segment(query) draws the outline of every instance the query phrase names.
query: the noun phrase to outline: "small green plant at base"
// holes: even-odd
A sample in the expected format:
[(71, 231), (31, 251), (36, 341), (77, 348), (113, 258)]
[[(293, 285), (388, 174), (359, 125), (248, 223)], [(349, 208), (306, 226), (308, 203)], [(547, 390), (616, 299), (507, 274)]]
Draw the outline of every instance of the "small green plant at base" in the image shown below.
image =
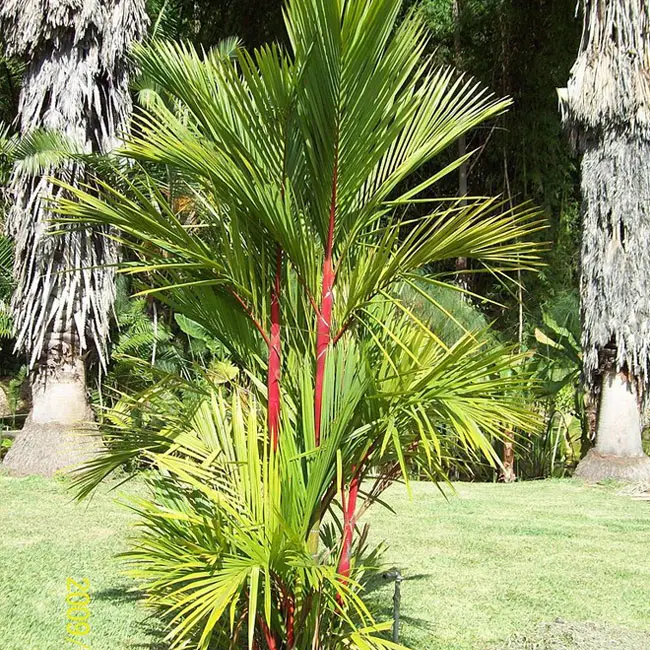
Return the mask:
[(4, 437), (0, 432), (0, 461), (2, 460), (8, 451), (11, 447), (13, 442), (10, 438)]

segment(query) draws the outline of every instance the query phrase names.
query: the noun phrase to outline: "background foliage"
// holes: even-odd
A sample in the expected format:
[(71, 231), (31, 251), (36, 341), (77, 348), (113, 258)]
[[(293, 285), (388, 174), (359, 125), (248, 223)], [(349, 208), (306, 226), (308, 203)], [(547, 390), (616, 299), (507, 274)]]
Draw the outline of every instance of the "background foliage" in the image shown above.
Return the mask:
[[(551, 245), (546, 268), (537, 275), (522, 275), (523, 292), (506, 288), (497, 278), (484, 274), (474, 277), (472, 288), (496, 302), (471, 303), (473, 321), (493, 322), (503, 341), (519, 343), (524, 350), (536, 350), (539, 344), (534, 333), (563, 300), (565, 293), (577, 288), (579, 225), (577, 170), (560, 125), (555, 88), (564, 84), (577, 49), (580, 31), (580, 16), (576, 16), (574, 3), (563, 0), (459, 0), (460, 21), (454, 22), (453, 0), (413, 0), (405, 5), (419, 5), (433, 34), (430, 51), (438, 62), (454, 64), (498, 92), (514, 97), (513, 109), (493, 124), (476, 128), (468, 138), (468, 148), (480, 150), (469, 168), (469, 194), (502, 194), (512, 202), (529, 199), (540, 205), (549, 221)], [(250, 48), (274, 38), (286, 43), (280, 0), (253, 0), (242, 5), (230, 0), (211, 0), (199, 3), (182, 0), (151, 0), (148, 5), (152, 34), (175, 39), (188, 39), (199, 47), (210, 48), (224, 38), (237, 35)], [(105, 405), (111, 391), (129, 378), (128, 355), (150, 361), (152, 366), (189, 367), (196, 359), (201, 343), (182, 330), (172, 313), (159, 309), (161, 316), (155, 329), (153, 302), (130, 307), (122, 300), (117, 310), (121, 337), (114, 355), (116, 364), (109, 375), (104, 395), (94, 386), (95, 402)], [(21, 71), (19, 64), (5, 57), (0, 59), (0, 120), (5, 122), (7, 137), (14, 131)], [(14, 373), (20, 365), (10, 357), (11, 343), (3, 344), (3, 361)], [(438, 189), (442, 194), (453, 194), (457, 188), (452, 175)], [(477, 467), (470, 474), (486, 475)], [(2, 167), (6, 182), (7, 164)]]

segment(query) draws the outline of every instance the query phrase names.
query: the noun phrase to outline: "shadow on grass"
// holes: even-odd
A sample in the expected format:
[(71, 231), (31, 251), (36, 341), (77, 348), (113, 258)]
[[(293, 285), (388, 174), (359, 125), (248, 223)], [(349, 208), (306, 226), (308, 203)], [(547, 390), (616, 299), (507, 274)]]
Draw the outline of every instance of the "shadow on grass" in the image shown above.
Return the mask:
[(164, 637), (164, 633), (156, 626), (147, 625), (143, 623), (141, 626), (141, 630), (153, 639), (144, 643), (132, 643), (127, 646), (129, 650), (169, 650), (169, 644), (163, 641)]
[(123, 603), (136, 602), (144, 598), (144, 593), (124, 585), (99, 591), (92, 594), (93, 600), (98, 600), (107, 601), (115, 603)]
[[(164, 641), (165, 634), (160, 621), (155, 615), (151, 615), (136, 624), (139, 631), (150, 640), (143, 642), (131, 642), (128, 646), (129, 650), (169, 650), (169, 644)], [(131, 588), (127, 585), (122, 585), (96, 592), (93, 596), (94, 600), (100, 600), (117, 604), (134, 603), (144, 600), (145, 596), (144, 592)]]
[(129, 650), (169, 650), (169, 643), (164, 641), (165, 633), (159, 620), (155, 616), (151, 616), (137, 624), (138, 629), (150, 639), (145, 642), (132, 642), (127, 646)]

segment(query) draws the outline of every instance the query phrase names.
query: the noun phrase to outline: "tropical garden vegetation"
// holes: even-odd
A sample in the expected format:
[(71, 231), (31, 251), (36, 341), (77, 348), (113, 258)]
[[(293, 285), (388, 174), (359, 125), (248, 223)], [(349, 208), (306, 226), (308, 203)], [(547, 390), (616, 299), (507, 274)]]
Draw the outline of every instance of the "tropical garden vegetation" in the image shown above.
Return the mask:
[[(645, 224), (649, 190), (643, 169), (648, 110), (649, 10), (643, 1), (583, 2), (583, 35), (563, 3), (454, 0), (289, 0), (283, 5), (261, 1), (250, 16), (229, 3), (115, 1), (82, 8), (51, 0), (41, 9), (10, 0), (0, 8), (4, 53), (0, 108), (7, 124), (0, 135), (1, 204), (8, 236), (0, 241), (0, 329), (10, 429), (20, 403), (26, 412), (25, 425), (2, 441), (3, 468), (15, 475), (69, 473), (75, 496), (86, 498), (106, 481), (136, 479), (129, 505), (139, 524), (125, 558), (166, 628), (166, 641), (172, 648), (396, 648), (370, 594), (382, 566), (383, 547), (369, 531), (364, 513), (381, 505), (390, 486), (420, 478), (438, 485), (453, 479), (489, 480), (562, 476), (574, 469), (585, 479), (647, 480), (650, 463), (643, 450), (644, 401), (647, 382)], [(553, 47), (515, 56), (528, 36)], [(511, 113), (511, 94), (529, 111)], [(544, 18), (530, 36), (518, 29)], [(581, 241), (581, 275), (575, 261)]]
[(363, 535), (355, 535), (357, 516), (399, 476), (408, 477), (409, 456), (420, 455), (423, 467), (438, 481), (448, 441), (495, 461), (487, 435), (498, 436), (505, 423), (529, 431), (535, 423), (521, 402), (520, 356), (469, 331), (448, 346), (411, 310), (408, 291), (430, 298), (420, 283), (445, 287), (445, 272), (418, 273), (426, 266), (463, 256), (503, 275), (536, 263), (535, 244), (528, 241), (541, 224), (529, 207), (506, 209), (493, 199), (426, 199), (425, 191), (458, 166), (458, 160), (411, 184), (410, 176), (465, 132), (507, 108), (471, 79), (455, 79), (451, 70), (432, 69), (423, 56), (427, 34), (417, 13), (399, 21), (399, 2), (303, 2), (288, 3), (286, 16), (290, 53), (269, 45), (249, 54), (232, 43), (202, 58), (192, 47), (162, 43), (136, 49), (136, 60), (146, 83), (144, 109), (136, 113), (134, 133), (120, 153), (134, 162), (91, 188), (60, 184), (71, 196), (57, 201), (63, 223), (109, 226), (123, 245), (135, 252), (124, 270), (141, 284), (141, 295), (151, 296), (200, 326), (220, 342), (238, 374), (227, 382), (220, 374), (197, 384), (197, 397), (142, 417), (142, 401), (121, 403), (122, 422), (114, 424), (108, 452), (89, 463), (76, 482), (84, 492), (110, 470), (136, 455), (166, 472), (152, 481), (156, 498), (138, 505), (146, 530), (131, 559), (152, 585), (150, 597), (172, 619), (172, 637), (179, 646), (195, 637), (200, 647), (248, 636), (249, 647), (384, 646), (357, 587), (374, 560)]

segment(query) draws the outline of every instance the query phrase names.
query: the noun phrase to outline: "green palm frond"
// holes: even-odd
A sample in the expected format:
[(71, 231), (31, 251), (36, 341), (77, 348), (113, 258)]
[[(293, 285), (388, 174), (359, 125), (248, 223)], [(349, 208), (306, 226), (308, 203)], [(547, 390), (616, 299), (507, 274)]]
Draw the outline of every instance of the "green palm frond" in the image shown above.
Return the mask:
[(11, 175), (16, 155), (16, 149), (18, 145), (18, 139), (12, 132), (8, 125), (0, 122), (0, 218), (4, 224), (9, 203), (8, 188)]
[(94, 160), (92, 157), (88, 157), (79, 143), (57, 131), (42, 129), (36, 129), (19, 140), (14, 152), (17, 168), (20, 172), (31, 176), (46, 172), (71, 160), (78, 160), (86, 158)]
[[(152, 462), (164, 469), (171, 480), (153, 480), (157, 500), (133, 499), (130, 505), (140, 517), (137, 546), (126, 555), (136, 577), (147, 581), (150, 605), (163, 611), (170, 624), (169, 640), (180, 646), (185, 638), (195, 637), (199, 648), (207, 648), (211, 642), (236, 642), (248, 636), (249, 648), (262, 634), (263, 623), (277, 628), (286, 624), (286, 600), (291, 597), (295, 648), (311, 648), (315, 637), (329, 647), (375, 648), (392, 647), (378, 634), (388, 626), (376, 624), (357, 593), (359, 586), (342, 584), (337, 575), (335, 557), (314, 557), (308, 546), (310, 500), (325, 498), (326, 483), (321, 483), (321, 492), (314, 494), (314, 482), (306, 480), (304, 464), (288, 449), (276, 455), (270, 450), (253, 401), (244, 402), (236, 391), (230, 404), (222, 393), (214, 393), (198, 406), (188, 428), (177, 434), (166, 452), (147, 451)], [(330, 453), (324, 448), (310, 457), (310, 465), (331, 464), (319, 456)], [(330, 602), (327, 607), (315, 608), (318, 599)]]
[(13, 245), (10, 239), (4, 236), (0, 236), (0, 338), (10, 338), (13, 334), (13, 319), (12, 319), (10, 302), (14, 287), (13, 268)]

